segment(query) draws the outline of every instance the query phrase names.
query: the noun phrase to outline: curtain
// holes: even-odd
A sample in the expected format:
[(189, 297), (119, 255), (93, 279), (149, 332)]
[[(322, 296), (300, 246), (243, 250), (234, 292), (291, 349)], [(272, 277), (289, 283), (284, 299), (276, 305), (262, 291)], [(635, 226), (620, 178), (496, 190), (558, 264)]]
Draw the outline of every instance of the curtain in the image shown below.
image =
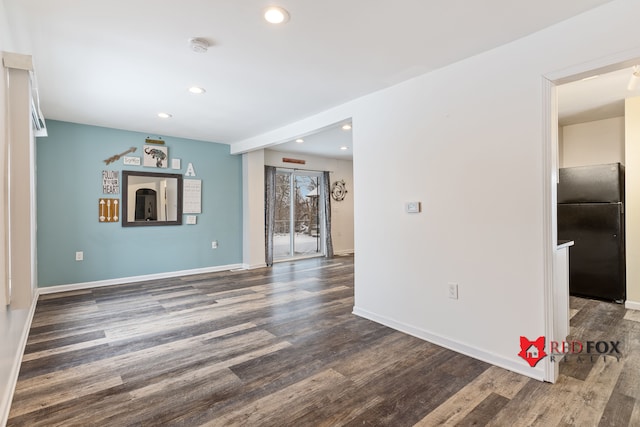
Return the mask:
[(330, 186), (330, 172), (324, 170), (323, 175), (323, 187), (322, 196), (324, 200), (324, 213), (323, 217), (325, 234), (325, 240), (326, 258), (332, 258), (334, 254), (331, 233), (331, 200), (330, 193), (331, 195)]
[(276, 168), (271, 166), (265, 166), (265, 261), (267, 266), (273, 266), (273, 242), (275, 218), (275, 205), (276, 199), (275, 195), (276, 187)]

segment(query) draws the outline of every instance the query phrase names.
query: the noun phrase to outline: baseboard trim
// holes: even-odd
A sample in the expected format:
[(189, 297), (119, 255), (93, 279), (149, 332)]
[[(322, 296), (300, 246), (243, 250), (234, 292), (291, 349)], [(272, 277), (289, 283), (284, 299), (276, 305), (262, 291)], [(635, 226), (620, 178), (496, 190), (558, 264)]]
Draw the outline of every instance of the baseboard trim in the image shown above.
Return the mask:
[[(540, 381), (544, 381), (544, 371), (541, 364), (539, 368), (531, 368), (514, 361), (492, 353), (433, 333), (384, 316), (379, 315), (354, 306), (353, 314), (413, 336), (448, 349), (482, 361), (508, 370)], [(514, 354), (518, 351), (514, 350)]]
[(11, 362), (12, 364), (9, 376), (9, 380), (5, 387), (4, 397), (0, 403), (0, 426), (4, 426), (7, 424), (12, 401), (17, 383), (22, 359), (24, 354), (37, 303), (39, 294), (38, 290), (36, 288), (29, 310), (23, 330), (20, 337), (20, 341), (18, 345), (18, 352)]
[(266, 263), (254, 264), (247, 264), (245, 263), (244, 265), (243, 263), (239, 269), (244, 270), (250, 270), (267, 267)]
[(231, 264), (211, 267), (152, 274), (127, 277), (89, 282), (43, 287), (39, 288), (39, 295), (48, 294), (86, 289), (116, 285), (126, 284), (136, 282), (169, 278), (199, 274), (233, 270), (241, 268), (243, 264)]
[(347, 249), (349, 250), (345, 250), (335, 251), (334, 254), (336, 256), (353, 255), (355, 251), (352, 249)]
[(627, 309), (636, 310), (640, 310), (640, 302), (631, 301), (627, 300), (625, 303), (625, 308)]

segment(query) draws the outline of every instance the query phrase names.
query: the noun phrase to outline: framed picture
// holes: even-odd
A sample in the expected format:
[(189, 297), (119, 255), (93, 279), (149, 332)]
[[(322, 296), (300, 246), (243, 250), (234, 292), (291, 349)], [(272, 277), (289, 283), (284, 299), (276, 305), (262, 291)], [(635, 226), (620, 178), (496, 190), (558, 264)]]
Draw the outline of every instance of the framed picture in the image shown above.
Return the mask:
[(153, 145), (144, 145), (144, 151), (143, 166), (147, 167), (164, 168), (168, 168), (168, 147)]
[(102, 172), (102, 176), (103, 194), (119, 194), (120, 185), (119, 182), (119, 172), (115, 171), (103, 170)]

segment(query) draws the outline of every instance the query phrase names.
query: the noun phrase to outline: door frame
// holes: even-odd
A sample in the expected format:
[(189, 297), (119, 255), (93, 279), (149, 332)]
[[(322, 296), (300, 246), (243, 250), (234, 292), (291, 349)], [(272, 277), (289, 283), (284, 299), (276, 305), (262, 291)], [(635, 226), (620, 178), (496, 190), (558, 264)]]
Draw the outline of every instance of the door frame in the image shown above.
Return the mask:
[[(554, 291), (557, 286), (554, 279), (558, 269), (556, 262), (557, 232), (557, 201), (556, 186), (558, 181), (559, 157), (557, 93), (557, 86), (579, 80), (592, 75), (606, 73), (635, 65), (640, 63), (640, 48), (636, 48), (542, 75), (542, 81), (543, 115), (542, 119), (543, 131), (543, 223), (544, 303), (545, 335), (548, 340), (553, 340), (556, 323), (560, 321), (554, 314)], [(557, 380), (559, 373), (558, 361), (553, 362), (550, 358), (544, 358), (544, 380), (552, 383)]]
[[(295, 204), (291, 200), (290, 207), (289, 217), (290, 225), (290, 237), (289, 246), (290, 252), (288, 256), (279, 258), (274, 258), (274, 262), (278, 262), (317, 257), (321, 257), (326, 255), (326, 241), (325, 237), (326, 233), (324, 220), (325, 210), (323, 204), (321, 207), (320, 203), (324, 204), (324, 177), (322, 171), (299, 169), (293, 169), (276, 167), (276, 174), (281, 173), (289, 173), (291, 178), (289, 183), (291, 191), (294, 189), (295, 176), (311, 176), (318, 178), (318, 214), (320, 237), (320, 251), (310, 255), (305, 255), (295, 256), (295, 212), (294, 208)], [(295, 193), (292, 191), (291, 194)]]

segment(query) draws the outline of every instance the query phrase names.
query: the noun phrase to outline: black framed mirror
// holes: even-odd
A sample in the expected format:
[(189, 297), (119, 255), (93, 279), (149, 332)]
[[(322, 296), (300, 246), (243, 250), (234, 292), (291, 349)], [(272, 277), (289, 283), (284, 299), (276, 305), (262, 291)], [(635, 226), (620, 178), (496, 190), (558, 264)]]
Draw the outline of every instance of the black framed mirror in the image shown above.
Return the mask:
[(140, 171), (122, 170), (122, 227), (135, 226), (149, 226), (182, 225), (183, 190), (183, 178), (181, 174), (170, 174)]

